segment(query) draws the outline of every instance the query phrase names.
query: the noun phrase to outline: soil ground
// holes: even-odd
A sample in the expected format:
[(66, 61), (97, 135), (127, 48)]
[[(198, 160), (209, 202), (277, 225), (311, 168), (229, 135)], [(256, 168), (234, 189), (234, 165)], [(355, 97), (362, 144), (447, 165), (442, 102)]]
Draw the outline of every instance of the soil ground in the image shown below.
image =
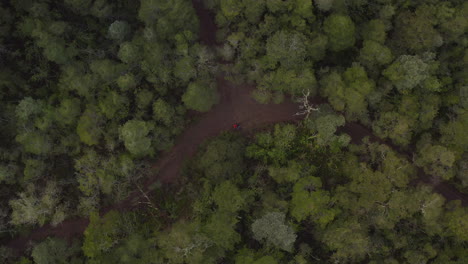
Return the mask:
[[(217, 81), (220, 95), (220, 102), (210, 111), (201, 115), (199, 121), (188, 127), (185, 131), (176, 141), (176, 145), (169, 151), (163, 154), (159, 160), (152, 167), (159, 172), (150, 176), (145, 183), (145, 192), (149, 191), (149, 187), (158, 180), (162, 183), (172, 183), (177, 178), (184, 161), (195, 154), (199, 145), (207, 139), (214, 137), (223, 131), (231, 129), (232, 124), (237, 122), (241, 124), (243, 131), (251, 131), (257, 128), (274, 123), (299, 121), (301, 117), (294, 115), (298, 110), (299, 105), (288, 100), (280, 104), (262, 105), (255, 101), (250, 95), (255, 86), (249, 85), (234, 85), (220, 76)], [(56, 227), (45, 225), (36, 229), (26, 236), (16, 238), (5, 244), (20, 253), (30, 246), (32, 241), (40, 241), (49, 236), (56, 236), (70, 241), (83, 233), (90, 220), (83, 218), (67, 219)], [(214, 16), (201, 6), (201, 1), (193, 0), (194, 5), (200, 20), (200, 32), (201, 42), (207, 45), (215, 45), (216, 26), (214, 22)], [(446, 183), (434, 182), (419, 169), (416, 184), (422, 183), (432, 185), (435, 191), (441, 194), (448, 200), (461, 200), (463, 205), (468, 205), (468, 196), (457, 191), (453, 186)], [(373, 135), (371, 130), (357, 123), (347, 123), (340, 131), (348, 133), (352, 139), (352, 143), (360, 143), (365, 136), (369, 137), (371, 141), (392, 145)], [(140, 190), (136, 190), (125, 200), (102, 211), (105, 212), (111, 209), (124, 210), (131, 210), (142, 197)], [(317, 97), (312, 99), (311, 103), (315, 104), (322, 103), (323, 99)]]

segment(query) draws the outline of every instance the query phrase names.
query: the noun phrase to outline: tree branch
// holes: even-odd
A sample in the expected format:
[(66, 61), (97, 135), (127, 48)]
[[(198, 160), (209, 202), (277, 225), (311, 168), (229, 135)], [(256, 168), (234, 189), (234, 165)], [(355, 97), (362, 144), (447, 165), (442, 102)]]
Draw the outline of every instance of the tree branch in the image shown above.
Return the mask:
[(307, 117), (314, 111), (319, 111), (319, 108), (314, 108), (313, 105), (309, 104), (309, 99), (310, 91), (305, 92), (303, 89), (302, 94), (303, 92), (303, 97), (297, 100), (297, 101), (302, 104), (299, 107), (299, 109), (301, 110), (294, 114), (295, 116), (302, 115), (306, 115), (305, 118), (309, 118)]

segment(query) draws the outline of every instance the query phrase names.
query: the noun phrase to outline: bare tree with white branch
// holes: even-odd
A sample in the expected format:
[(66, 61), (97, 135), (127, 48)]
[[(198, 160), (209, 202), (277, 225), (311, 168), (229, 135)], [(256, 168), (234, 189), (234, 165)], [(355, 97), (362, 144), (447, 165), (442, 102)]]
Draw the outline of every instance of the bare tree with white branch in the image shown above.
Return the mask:
[(299, 107), (299, 111), (293, 115), (305, 115), (305, 118), (309, 118), (307, 117), (314, 111), (319, 111), (319, 108), (314, 108), (309, 102), (310, 91), (308, 89), (307, 92), (303, 90), (302, 93), (303, 93), (303, 97), (299, 98), (298, 101), (301, 105)]

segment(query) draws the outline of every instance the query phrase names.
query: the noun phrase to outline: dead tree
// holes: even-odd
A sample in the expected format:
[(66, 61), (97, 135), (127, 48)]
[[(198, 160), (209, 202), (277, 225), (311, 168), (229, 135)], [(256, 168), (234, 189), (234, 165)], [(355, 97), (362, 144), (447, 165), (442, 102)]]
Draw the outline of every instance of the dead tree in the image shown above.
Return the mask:
[(301, 115), (305, 115), (305, 118), (309, 118), (307, 117), (314, 111), (319, 111), (319, 108), (314, 108), (313, 105), (309, 104), (309, 97), (310, 93), (309, 89), (306, 93), (304, 90), (302, 91), (303, 95), (302, 97), (298, 99), (298, 103), (300, 103), (299, 110), (298, 112), (294, 114), (296, 116)]
[(139, 204), (144, 204), (153, 209), (157, 212), (160, 210), (157, 207), (151, 200), (148, 196), (137, 183), (136, 185), (138, 189), (142, 195), (142, 196), (147, 200), (143, 202), (139, 202)]

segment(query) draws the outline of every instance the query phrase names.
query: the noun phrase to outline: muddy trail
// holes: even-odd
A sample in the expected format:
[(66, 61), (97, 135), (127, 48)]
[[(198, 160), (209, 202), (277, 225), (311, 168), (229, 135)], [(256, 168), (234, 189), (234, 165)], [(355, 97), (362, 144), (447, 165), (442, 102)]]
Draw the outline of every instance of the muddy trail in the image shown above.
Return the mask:
[[(164, 184), (172, 183), (176, 180), (185, 160), (189, 159), (196, 153), (198, 146), (206, 140), (219, 134), (223, 131), (230, 130), (233, 123), (237, 122), (241, 123), (243, 134), (266, 125), (281, 122), (292, 122), (299, 121), (302, 117), (294, 115), (298, 110), (298, 104), (287, 100), (281, 104), (262, 105), (256, 102), (250, 95), (255, 86), (251, 85), (235, 85), (227, 81), (221, 76), (217, 80), (220, 97), (220, 102), (209, 112), (199, 115), (197, 121), (186, 129), (183, 134), (179, 136), (174, 147), (165, 153), (161, 157), (153, 166), (153, 170), (158, 172), (150, 175), (142, 185), (145, 193), (150, 192), (150, 186), (158, 181)], [(59, 237), (70, 241), (74, 238), (81, 236), (89, 223), (89, 219), (83, 218), (68, 219), (55, 227), (48, 224), (34, 230), (29, 235), (15, 238), (4, 244), (19, 254), (31, 246), (33, 241), (40, 241), (49, 236)], [(214, 22), (214, 16), (207, 10), (202, 7), (200, 1), (193, 0), (194, 6), (200, 19), (200, 42), (207, 45), (216, 45), (215, 35), (216, 29)], [(467, 195), (461, 193), (447, 183), (433, 183), (429, 177), (419, 170), (417, 184), (421, 183), (433, 185), (435, 191), (441, 194), (448, 200), (461, 200), (464, 206), (468, 205)], [(371, 130), (357, 123), (348, 123), (339, 131), (348, 133), (351, 137), (354, 144), (359, 144), (364, 137), (369, 137), (370, 141), (385, 144), (389, 143), (372, 134)], [(101, 211), (101, 214), (113, 209), (123, 211), (130, 210), (138, 206), (138, 202), (144, 200), (140, 190), (135, 190), (127, 199)], [(322, 98), (316, 97), (310, 100), (314, 105), (326, 102)], [(406, 153), (402, 154), (408, 157)]]
[[(174, 147), (169, 151), (162, 154), (160, 159), (153, 165), (151, 170), (158, 171), (149, 177), (141, 184), (142, 190), (146, 193), (151, 191), (151, 186), (158, 181), (164, 184), (174, 183), (184, 162), (195, 154), (199, 145), (206, 140), (219, 134), (223, 131), (230, 130), (233, 123), (239, 122), (242, 126), (241, 132), (245, 133), (272, 123), (300, 120), (300, 116), (294, 116), (298, 108), (296, 104), (288, 100), (281, 104), (273, 105), (263, 105), (256, 102), (250, 95), (255, 86), (243, 85), (234, 85), (221, 77), (217, 79), (220, 96), (220, 102), (207, 113), (200, 115), (199, 120), (185, 130), (183, 134), (179, 136)], [(83, 232), (89, 223), (88, 219), (78, 218), (65, 221), (55, 227), (48, 224), (34, 230), (29, 236), (19, 237), (7, 243), (8, 247), (22, 251), (28, 246), (31, 241), (39, 241), (49, 236), (54, 236), (70, 240)], [(138, 188), (130, 194), (128, 198), (101, 211), (102, 215), (111, 210), (127, 211), (132, 209), (145, 201), (141, 192)], [(315, 102), (319, 103), (318, 98)]]

